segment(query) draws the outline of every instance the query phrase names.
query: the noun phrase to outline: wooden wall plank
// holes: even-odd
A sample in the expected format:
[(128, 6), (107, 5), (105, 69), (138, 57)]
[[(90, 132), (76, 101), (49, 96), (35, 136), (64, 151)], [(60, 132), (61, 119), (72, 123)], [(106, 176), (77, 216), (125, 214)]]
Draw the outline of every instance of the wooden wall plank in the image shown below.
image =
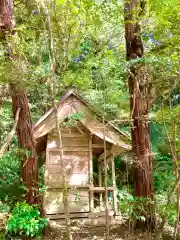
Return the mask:
[[(44, 207), (46, 210), (46, 214), (58, 214), (66, 212), (64, 210), (64, 204), (60, 202), (54, 202), (56, 201), (52, 202), (48, 204), (45, 204), (44, 202)], [(89, 203), (85, 201), (86, 202), (68, 202), (68, 209), (70, 213), (81, 212), (89, 212)]]
[[(78, 147), (70, 146), (68, 147), (64, 147), (63, 150), (64, 153), (69, 152), (81, 152), (79, 151), (84, 152), (89, 152), (89, 148), (88, 150), (87, 147)], [(58, 148), (47, 148), (46, 151), (51, 152), (58, 152), (61, 150)]]
[[(62, 136), (62, 143), (63, 147), (73, 146), (74, 147), (88, 147), (88, 138), (63, 138)], [(47, 144), (47, 148), (57, 148), (58, 146), (57, 142), (57, 138), (55, 138), (51, 140), (48, 139)]]
[[(79, 185), (79, 186), (83, 185), (87, 185), (88, 181), (88, 174), (67, 174), (67, 185)], [(63, 186), (63, 182), (62, 175), (58, 174), (48, 174), (46, 177), (46, 186), (52, 188), (58, 188)]]
[(88, 139), (87, 137), (81, 138), (74, 138), (76, 137), (70, 138), (63, 138), (62, 136), (62, 142), (64, 147), (69, 146), (78, 146), (82, 147), (87, 146), (88, 148)]
[[(79, 130), (75, 127), (61, 128), (62, 138), (62, 143), (64, 147), (69, 146), (81, 146), (79, 147), (87, 146), (88, 148), (88, 142), (89, 136), (87, 133), (87, 132), (83, 126), (78, 126)], [(57, 136), (56, 132), (52, 132), (48, 134), (47, 147), (48, 148), (57, 148), (58, 144), (57, 143)]]
[[(67, 174), (67, 182), (68, 188), (75, 185), (79, 187), (87, 186), (89, 182), (89, 160), (91, 154), (91, 162), (92, 160), (92, 148), (90, 154), (89, 141), (89, 137), (86, 132), (83, 128), (79, 129), (73, 128), (68, 128), (66, 129), (61, 129), (62, 133), (63, 151), (63, 165), (65, 166)], [(59, 150), (57, 147), (57, 140), (56, 133), (51, 133), (48, 137), (46, 164), (45, 179), (45, 183), (48, 188), (44, 196), (44, 206), (47, 214), (53, 214), (64, 213), (64, 209), (62, 189), (63, 189), (62, 168), (62, 164), (60, 158)], [(69, 212), (89, 212), (89, 188), (85, 189), (76, 189), (76, 194), (71, 192), (68, 193), (68, 206)]]
[[(66, 173), (69, 174), (88, 174), (88, 166), (85, 166), (81, 167), (81, 165), (77, 165), (77, 166), (73, 168), (73, 167), (70, 166), (69, 168), (67, 165), (66, 169)], [(62, 174), (62, 167), (58, 164), (54, 164), (52, 165), (48, 165), (48, 169), (47, 172), (49, 173), (46, 173), (50, 175), (55, 174)]]
[[(89, 198), (88, 191), (82, 190), (70, 190), (68, 193), (68, 206), (69, 212), (88, 212), (89, 210)], [(47, 214), (53, 214), (64, 213), (63, 195), (62, 191), (50, 190), (52, 191), (46, 191), (45, 195), (44, 196), (44, 205)]]
[[(78, 165), (88, 166), (88, 156), (86, 155), (77, 155), (76, 153), (70, 154), (64, 154), (62, 158), (63, 158), (64, 164), (62, 165), (66, 165), (65, 166), (69, 164), (73, 165), (74, 167)], [(62, 162), (61, 164), (59, 153), (57, 152), (49, 152), (49, 158), (47, 164), (46, 162), (47, 166), (50, 165), (54, 165), (52, 164), (56, 165), (59, 164), (61, 166)]]
[[(83, 201), (87, 201), (89, 196), (88, 191), (83, 189), (82, 190), (80, 189), (69, 189), (68, 192), (68, 201), (71, 201), (78, 202), (79, 200)], [(56, 199), (61, 202), (63, 202), (63, 194), (62, 190), (52, 189), (51, 190), (47, 190), (44, 195), (45, 200), (48, 204), (48, 202), (52, 202), (55, 198)]]

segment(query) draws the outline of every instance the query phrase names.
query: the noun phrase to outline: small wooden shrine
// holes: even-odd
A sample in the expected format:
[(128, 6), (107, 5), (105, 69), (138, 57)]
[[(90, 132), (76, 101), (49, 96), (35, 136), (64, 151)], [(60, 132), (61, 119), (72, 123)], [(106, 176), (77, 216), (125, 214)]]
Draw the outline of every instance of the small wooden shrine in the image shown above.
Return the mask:
[[(95, 207), (99, 205), (99, 212), (103, 211), (104, 197), (105, 190), (104, 183), (104, 159), (105, 155), (111, 170), (112, 185), (107, 187), (107, 191), (112, 196), (111, 213), (113, 210), (113, 215), (118, 215), (118, 210), (116, 192), (115, 170), (114, 163), (114, 157), (121, 154), (122, 152), (129, 151), (131, 147), (127, 144), (128, 138), (121, 131), (110, 123), (106, 122), (103, 125), (103, 119), (97, 115), (91, 106), (81, 97), (74, 91), (69, 91), (60, 101), (56, 110), (52, 108), (34, 125), (34, 138), (36, 139), (38, 152), (46, 151), (45, 168), (45, 184), (47, 187), (43, 200), (45, 212), (50, 219), (55, 215), (62, 218), (64, 214), (63, 194), (62, 161), (63, 158), (63, 166), (66, 170), (66, 182), (68, 189), (68, 210), (71, 217), (87, 216), (88, 213), (92, 213)], [(60, 131), (62, 136), (63, 155), (61, 158), (56, 129), (56, 116), (58, 115)], [(96, 181), (93, 178), (94, 174), (94, 167), (98, 169)], [(94, 158), (96, 161), (93, 166)]]

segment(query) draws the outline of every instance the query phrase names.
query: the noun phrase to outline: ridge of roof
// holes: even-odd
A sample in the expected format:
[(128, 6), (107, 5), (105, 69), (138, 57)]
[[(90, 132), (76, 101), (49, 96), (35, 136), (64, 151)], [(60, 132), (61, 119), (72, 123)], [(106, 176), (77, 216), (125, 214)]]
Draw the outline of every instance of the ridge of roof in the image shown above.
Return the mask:
[(73, 95), (81, 101), (86, 105), (90, 107), (90, 104), (79, 94), (77, 90), (73, 89), (69, 89), (71, 90), (67, 91), (67, 93), (61, 97), (60, 102), (59, 100), (58, 106), (64, 102), (70, 95)]
[[(57, 105), (57, 107), (61, 107), (60, 106), (68, 97), (72, 95), (76, 97), (78, 99), (88, 107), (99, 117), (103, 120), (103, 117), (99, 114), (95, 110), (92, 105), (88, 102), (79, 94), (77, 90), (73, 89), (69, 89), (60, 99), (60, 100)], [(39, 120), (36, 124), (33, 125), (33, 130), (35, 130), (39, 125), (40, 124), (55, 110), (54, 108), (50, 108)], [(110, 122), (106, 120), (105, 119), (106, 124), (110, 126), (120, 134), (127, 138), (129, 138), (129, 136), (118, 128), (117, 126)]]
[[(92, 105), (88, 102), (79, 94), (77, 90), (73, 89), (71, 89), (65, 94), (64, 99), (64, 100), (69, 96), (72, 94), (81, 101), (87, 106), (98, 116), (102, 119), (104, 118), (99, 114), (95, 110)], [(117, 126), (110, 122), (106, 120), (105, 121), (108, 125), (112, 127), (125, 137), (128, 137), (129, 139), (129, 135), (125, 133), (117, 127)], [(61, 100), (59, 103), (60, 106), (61, 102)], [(67, 93), (67, 97), (66, 95)]]
[[(33, 130), (44, 120), (55, 110), (52, 106), (39, 120), (38, 122), (33, 125)], [(72, 94), (76, 96), (76, 93), (75, 95), (74, 90), (69, 90), (66, 94), (61, 97), (59, 102), (58, 103), (58, 108), (71, 94), (72, 96)]]

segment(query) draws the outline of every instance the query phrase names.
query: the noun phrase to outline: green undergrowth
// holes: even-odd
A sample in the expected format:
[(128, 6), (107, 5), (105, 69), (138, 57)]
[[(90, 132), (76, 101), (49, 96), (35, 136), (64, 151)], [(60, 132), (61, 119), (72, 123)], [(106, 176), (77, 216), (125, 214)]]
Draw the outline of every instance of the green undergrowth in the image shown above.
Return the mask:
[(173, 226), (174, 226), (177, 216), (177, 209), (175, 199), (169, 204), (167, 202), (167, 193), (166, 191), (159, 193), (156, 194), (156, 196), (155, 201), (149, 200), (150, 199), (139, 198), (135, 198), (132, 193), (132, 189), (126, 187), (126, 186), (119, 190), (118, 189), (117, 198), (118, 196), (119, 205), (119, 209), (123, 217), (130, 220), (135, 221), (139, 220), (144, 221), (146, 220), (146, 217), (149, 217), (149, 212), (147, 212), (146, 208), (147, 204), (151, 203), (155, 208), (155, 215), (159, 222), (163, 219), (161, 218), (165, 216), (168, 225)]
[(21, 171), (22, 157), (22, 156), (19, 149), (13, 148), (13, 149), (4, 154), (2, 158), (0, 160), (0, 201), (10, 205), (14, 205), (14, 202), (18, 201), (23, 196), (25, 188), (24, 187), (21, 181), (20, 172)]
[(16, 204), (12, 212), (11, 213), (7, 223), (6, 234), (13, 237), (14, 236), (24, 237), (28, 237), (28, 239), (33, 239), (38, 236), (42, 236), (44, 227), (48, 225), (48, 219), (42, 218), (40, 217), (40, 213), (37, 205), (31, 205), (31, 206), (25, 202), (21, 202)]
[(158, 153), (155, 154), (156, 158), (156, 160), (153, 167), (153, 172), (154, 186), (157, 193), (160, 193), (167, 190), (170, 186), (171, 188), (175, 182), (175, 177), (173, 174), (173, 168), (172, 159), (170, 155), (170, 154), (163, 155), (158, 152)]
[(3, 213), (11, 211), (10, 210), (10, 206), (6, 203), (0, 202), (0, 213)]

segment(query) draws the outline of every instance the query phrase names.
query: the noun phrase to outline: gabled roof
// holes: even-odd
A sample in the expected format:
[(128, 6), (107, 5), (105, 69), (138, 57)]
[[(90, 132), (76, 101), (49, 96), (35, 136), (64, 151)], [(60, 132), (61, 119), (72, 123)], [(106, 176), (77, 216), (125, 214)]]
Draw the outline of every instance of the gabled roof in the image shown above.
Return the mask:
[[(57, 108), (59, 123), (63, 122), (66, 118), (72, 116), (72, 114), (80, 113), (83, 116), (79, 120), (91, 133), (102, 139), (104, 139), (108, 142), (119, 148), (126, 150), (130, 150), (129, 138), (116, 127), (110, 123), (105, 122), (105, 131), (102, 117), (98, 116), (98, 115), (85, 99), (84, 99), (77, 93), (73, 90), (70, 90), (63, 96), (58, 104)], [(38, 139), (44, 136), (56, 127), (55, 126), (56, 110), (52, 107), (48, 112), (41, 117), (38, 122), (34, 125), (33, 129), (34, 139)]]

